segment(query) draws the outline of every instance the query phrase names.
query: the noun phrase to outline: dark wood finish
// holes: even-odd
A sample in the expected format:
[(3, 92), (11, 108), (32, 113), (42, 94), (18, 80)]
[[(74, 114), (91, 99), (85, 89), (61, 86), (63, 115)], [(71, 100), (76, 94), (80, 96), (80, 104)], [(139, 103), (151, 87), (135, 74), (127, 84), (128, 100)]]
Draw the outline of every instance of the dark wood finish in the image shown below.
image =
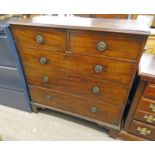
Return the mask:
[[(78, 96), (90, 99), (95, 101), (96, 100), (100, 102), (104, 101), (110, 104), (114, 104), (118, 106), (122, 106), (126, 97), (128, 90), (128, 89), (121, 85), (106, 81), (99, 80), (95, 78), (91, 78), (86, 76), (81, 76), (77, 74), (73, 74), (72, 72), (60, 72), (59, 70), (55, 70), (51, 68), (53, 72), (45, 72), (45, 70), (37, 69), (39, 70), (34, 71), (33, 66), (30, 67), (25, 65), (26, 69), (25, 70), (27, 77), (28, 84), (46, 88), (48, 88), (63, 92), (64, 92)], [(99, 94), (94, 94), (92, 91), (93, 87), (96, 87), (94, 86), (98, 86), (100, 90)], [(43, 79), (45, 75), (46, 76), (47, 76), (49, 80), (45, 83)]]
[[(89, 56), (72, 54), (57, 52), (46, 50), (43, 51), (39, 49), (34, 50), (32, 49), (20, 49), (20, 51), (19, 52), (25, 66), (26, 67), (37, 68), (37, 70), (47, 71), (46, 72), (46, 74), (50, 73), (51, 71), (58, 70), (62, 72), (68, 72), (68, 71), (73, 73), (95, 78), (116, 82), (121, 84), (128, 85), (130, 84), (135, 64), (134, 64), (127, 62), (118, 61), (110, 59), (105, 58), (93, 57)], [(96, 64), (97, 66), (98, 64), (103, 66), (103, 71), (100, 73), (95, 73), (94, 69), (95, 69)], [(47, 58), (47, 64), (43, 65), (39, 63), (39, 61), (41, 57), (43, 57)]]
[(149, 54), (143, 54), (142, 58), (140, 62), (139, 69), (139, 75), (141, 76), (141, 80), (139, 84), (139, 86), (136, 93), (132, 104), (126, 121), (124, 129), (126, 131), (120, 131), (124, 133), (122, 135), (120, 132), (119, 136), (121, 139), (130, 140), (130, 137), (133, 135), (131, 134), (136, 135), (140, 138), (142, 137), (146, 140), (155, 140), (155, 94), (154, 90), (155, 82), (154, 84), (155, 76), (155, 69), (153, 63), (154, 65), (155, 60), (153, 54), (152, 56)]
[[(130, 126), (129, 129), (129, 133), (132, 133), (141, 137), (143, 137), (147, 139), (154, 140), (155, 140), (155, 127), (147, 124), (146, 123), (142, 123), (138, 121), (133, 121)], [(145, 134), (147, 135), (140, 134), (138, 130), (138, 127), (142, 128), (140, 129), (147, 128), (145, 129), (149, 132)]]
[[(121, 126), (122, 117), (134, 78), (137, 71), (139, 61), (144, 48), (147, 37), (149, 32), (143, 28), (142, 24), (134, 21), (116, 20), (110, 20), (83, 18), (53, 18), (44, 16), (30, 19), (15, 21), (11, 21), (11, 29), (17, 45), (19, 55), (23, 66), (27, 81), (30, 86), (30, 93), (32, 101), (32, 104), (35, 110), (39, 107), (47, 108), (62, 112), (88, 120), (97, 123), (109, 129), (109, 135), (112, 137), (116, 137)], [(104, 52), (99, 52), (97, 46), (101, 40), (103, 46), (99, 48), (105, 47), (104, 40), (107, 48)], [(103, 69), (99, 72), (94, 70), (97, 65)], [(36, 34), (41, 35), (36, 44)]]
[[(50, 49), (56, 51), (60, 51), (64, 52), (66, 49), (66, 31), (62, 30), (51, 29), (45, 28), (47, 29), (42, 28), (26, 27), (13, 27), (12, 29), (14, 33), (14, 36), (16, 40), (17, 45), (18, 43), (18, 48), (36, 48), (45, 51), (43, 50)], [(38, 34), (42, 36), (44, 40), (45, 41), (41, 44), (38, 44), (36, 40), (36, 37)]]
[[(139, 36), (127, 35), (122, 35), (106, 33), (93, 33), (75, 32), (71, 32), (70, 35), (70, 51), (74, 53), (83, 54), (87, 54), (101, 57), (104, 56), (119, 58), (125, 59), (136, 60), (137, 60), (138, 55), (144, 38)], [(105, 42), (107, 46), (105, 50), (102, 52), (101, 52), (97, 49), (97, 45), (100, 41), (104, 41)], [(133, 45), (130, 47), (131, 43)]]
[(119, 130), (114, 129), (110, 129), (109, 132), (109, 137), (116, 139), (118, 137), (119, 131)]
[(137, 34), (144, 35), (148, 36), (150, 33), (149, 29), (146, 25), (145, 23), (134, 20), (129, 20), (109, 19), (91, 18), (71, 17), (62, 17), (62, 18), (47, 16), (38, 16), (40, 17), (35, 17), (28, 19), (17, 19), (19, 20), (13, 19), (8, 22), (12, 27), (16, 25), (17, 26), (28, 26), (43, 27), (58, 28), (63, 29), (82, 30), (91, 31), (110, 32), (115, 32), (119, 33), (132, 34), (136, 35)]
[(119, 134), (118, 137), (122, 140), (135, 141), (145, 141), (148, 140), (141, 137), (134, 135), (122, 130)]
[(144, 97), (148, 98), (153, 99), (155, 100), (155, 84), (151, 84), (149, 82), (144, 92)]
[(155, 111), (153, 111), (153, 108), (152, 110), (151, 105), (154, 106), (155, 106), (155, 100), (149, 99), (145, 99), (147, 98), (142, 97), (140, 102), (139, 105), (138, 109), (146, 111), (146, 112), (155, 113)]
[[(32, 102), (34, 102), (46, 105), (52, 107), (65, 110), (71, 112), (97, 120), (101, 121), (118, 126), (121, 118), (119, 117), (120, 115), (121, 110), (119, 107), (108, 104), (103, 102), (101, 103), (95, 102), (91, 100), (88, 100), (70, 95), (63, 93), (55, 91), (56, 90), (42, 88), (38, 87), (30, 86), (29, 89), (31, 94)], [(91, 112), (91, 107), (96, 107), (97, 109), (97, 111), (95, 112)], [(49, 96), (51, 96), (51, 98), (46, 98)]]
[(147, 82), (140, 80), (138, 87), (133, 100), (132, 105), (130, 108), (127, 118), (126, 122), (125, 123), (124, 130), (126, 130), (127, 131), (129, 126), (130, 126), (131, 121), (134, 119), (134, 115), (136, 110), (138, 106), (137, 104), (137, 102), (138, 104), (141, 99), (141, 97), (143, 93), (146, 86)]
[(135, 119), (149, 124), (152, 125), (154, 125), (155, 127), (155, 114), (149, 113), (144, 111), (138, 110), (135, 115)]

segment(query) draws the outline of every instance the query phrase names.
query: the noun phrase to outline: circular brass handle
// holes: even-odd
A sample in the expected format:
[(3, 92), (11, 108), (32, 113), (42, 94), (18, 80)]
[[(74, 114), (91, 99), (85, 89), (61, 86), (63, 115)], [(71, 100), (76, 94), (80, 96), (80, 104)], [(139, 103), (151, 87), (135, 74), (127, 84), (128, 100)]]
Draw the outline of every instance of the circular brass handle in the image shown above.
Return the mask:
[(102, 72), (103, 68), (101, 65), (96, 65), (95, 68), (95, 72), (98, 73)]
[(95, 94), (99, 94), (100, 90), (100, 88), (96, 86), (92, 88), (92, 92)]
[(43, 44), (44, 42), (44, 38), (40, 35), (38, 34), (36, 37), (36, 42), (39, 44)]
[(91, 106), (90, 110), (92, 113), (96, 113), (98, 111), (97, 107), (93, 106)]
[(46, 76), (43, 77), (43, 82), (46, 83), (49, 81), (49, 78)]
[(46, 100), (50, 101), (52, 98), (52, 96), (51, 95), (47, 95), (46, 98)]
[(42, 64), (46, 64), (47, 63), (47, 59), (45, 57), (41, 57), (40, 60), (41, 65)]
[(107, 48), (105, 47), (107, 47), (105, 42), (101, 41), (97, 44), (97, 49), (102, 52)]

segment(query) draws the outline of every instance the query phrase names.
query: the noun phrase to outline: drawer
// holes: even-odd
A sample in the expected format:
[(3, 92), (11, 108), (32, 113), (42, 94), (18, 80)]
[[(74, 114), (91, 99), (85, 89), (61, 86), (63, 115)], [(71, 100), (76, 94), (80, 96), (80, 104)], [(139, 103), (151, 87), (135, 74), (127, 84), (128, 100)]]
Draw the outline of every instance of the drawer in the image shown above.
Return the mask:
[(28, 99), (27, 99), (25, 94), (24, 93), (24, 92), (13, 91), (11, 90), (0, 88), (0, 104), (3, 105), (18, 109), (30, 112), (31, 110), (30, 104)]
[(62, 51), (64, 52), (66, 48), (66, 35), (65, 31), (61, 30), (52, 29), (46, 28), (47, 29), (43, 28), (25, 27), (19, 26), (21, 27), (16, 26), (14, 27), (12, 27), (12, 29), (14, 37), (19, 49), (23, 47), (24, 48), (35, 48), (44, 50), (45, 49), (49, 49), (57, 51)]
[(140, 49), (142, 45), (143, 39), (139, 37), (134, 37), (130, 35), (124, 35), (105, 33), (92, 33), (94, 32), (89, 33), (75, 32), (71, 32), (70, 35), (70, 50), (74, 53), (82, 54), (86, 54), (98, 56), (100, 57), (105, 56), (119, 58), (125, 59), (136, 60), (138, 55), (139, 55)]
[(150, 113), (139, 110), (138, 110), (135, 115), (135, 119), (136, 119), (143, 122), (153, 125), (155, 125), (155, 114)]
[[(33, 67), (33, 72), (35, 67), (36, 71), (41, 70), (42, 70), (46, 73), (56, 70), (65, 72), (71, 72), (74, 74), (79, 74), (85, 76), (97, 78), (99, 80), (106, 80), (119, 83), (121, 84), (128, 85), (130, 84), (131, 78), (133, 74), (133, 70), (135, 66), (136, 65), (127, 62), (121, 61), (115, 61), (110, 59), (98, 58), (93, 57), (89, 56), (71, 54), (67, 54), (63, 53), (55, 52), (44, 50), (45, 51), (37, 50), (38, 51), (31, 49), (22, 49), (21, 51), (20, 49), (20, 54), (25, 71), (28, 67)], [(46, 59), (44, 61), (46, 60), (46, 63), (42, 62), (41, 64), (42, 59)], [(101, 66), (98, 68), (96, 67)]]
[(129, 131), (129, 132), (134, 134), (148, 139), (155, 140), (155, 127), (144, 123), (138, 122), (140, 121), (133, 121), (130, 126)]
[(93, 100), (97, 100), (100, 102), (105, 102), (118, 105), (118, 106), (123, 105), (128, 91), (129, 90), (121, 85), (105, 81), (101, 81), (97, 79), (93, 78), (90, 78), (86, 76), (82, 76), (68, 72), (60, 72), (57, 70), (52, 69), (52, 71), (50, 72), (46, 72), (43, 70), (34, 70), (34, 68), (28, 66), (25, 71), (27, 78), (28, 84), (41, 87), (53, 89), (59, 91), (64, 92), (78, 96), (79, 96)]
[(76, 97), (68, 94), (62, 93), (49, 89), (42, 88), (30, 86), (30, 92), (32, 100), (32, 102), (34, 102), (45, 105), (53, 107), (64, 110), (70, 112), (93, 119), (100, 121), (101, 121), (115, 125), (119, 125), (121, 117), (121, 109), (120, 109), (116, 106), (112, 106), (111, 104), (99, 103), (95, 102), (91, 100), (87, 100), (82, 98)]
[(20, 75), (17, 68), (12, 68), (0, 66), (0, 87), (4, 88), (9, 89), (20, 91), (24, 90), (23, 89), (22, 81), (21, 80)]
[(141, 110), (152, 113), (153, 114), (155, 114), (155, 101), (150, 99), (147, 99), (143, 97), (142, 98), (139, 105), (138, 109)]
[(0, 67), (1, 65), (3, 66), (12, 67), (16, 67), (17, 65), (15, 58), (15, 55), (14, 57), (10, 41), (7, 35), (8, 34), (0, 34)]
[(155, 84), (152, 84), (148, 83), (146, 88), (145, 89), (143, 96), (147, 98), (154, 99), (155, 101)]

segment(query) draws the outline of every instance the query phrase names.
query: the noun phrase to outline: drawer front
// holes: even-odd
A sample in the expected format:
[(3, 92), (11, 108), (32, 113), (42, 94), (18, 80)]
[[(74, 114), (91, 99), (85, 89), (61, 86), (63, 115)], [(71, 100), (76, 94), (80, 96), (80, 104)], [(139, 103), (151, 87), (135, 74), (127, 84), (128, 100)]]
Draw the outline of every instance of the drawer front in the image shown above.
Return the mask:
[(138, 109), (141, 110), (152, 113), (153, 114), (155, 114), (155, 101), (150, 99), (147, 99), (143, 97), (142, 98), (139, 105)]
[(30, 92), (33, 103), (34, 102), (45, 105), (57, 108), (71, 112), (94, 119), (100, 121), (101, 121), (115, 125), (119, 125), (121, 116), (121, 108), (120, 110), (117, 106), (113, 106), (109, 104), (102, 103), (98, 103), (91, 100), (86, 100), (82, 98), (77, 97), (59, 92), (59, 93), (53, 90), (42, 88), (30, 86)]
[(45, 28), (47, 29), (41, 28), (24, 27), (20, 26), (21, 27), (16, 26), (18, 27), (12, 27), (12, 29), (14, 37), (19, 49), (23, 47), (24, 48), (35, 48), (44, 50), (45, 49), (49, 49), (57, 51), (65, 51), (66, 47), (66, 35), (65, 31), (58, 30), (52, 29)]
[[(120, 105), (124, 104), (125, 99), (128, 91), (129, 90), (121, 85), (120, 85), (105, 81), (101, 81), (97, 79), (84, 76), (77, 75), (70, 72), (60, 72), (57, 70), (52, 69), (52, 71), (50, 72), (46, 72), (43, 70), (37, 70), (37, 71), (32, 67), (26, 67), (25, 73), (26, 73), (28, 84), (41, 87), (54, 89), (55, 90), (68, 93), (71, 94), (94, 100), (99, 100), (97, 101), (102, 102), (104, 101), (108, 103), (115, 104), (120, 106)], [(47, 81), (45, 80), (47, 77)]]
[(140, 51), (141, 46), (143, 41), (144, 40), (139, 37), (134, 37), (130, 35), (123, 35), (103, 33), (85, 33), (71, 32), (70, 35), (70, 49), (73, 53), (86, 54), (94, 55), (99, 57), (106, 56), (119, 58), (126, 59), (136, 60), (138, 55)]
[[(20, 55), (22, 59), (25, 69), (29, 66), (37, 69), (38, 70), (42, 70), (46, 73), (50, 72), (56, 69), (60, 72), (61, 71), (66, 72), (68, 71), (73, 73), (74, 74), (79, 74), (85, 76), (97, 78), (99, 80), (106, 80), (126, 85), (129, 85), (133, 72), (134, 66), (135, 65), (130, 63), (119, 61), (109, 60), (111, 59), (96, 58), (89, 56), (75, 55), (49, 51), (45, 50), (44, 51), (28, 49), (24, 49), (20, 50)], [(42, 58), (45, 58), (47, 62), (44, 64), (40, 63), (40, 60), (42, 63)], [(102, 69), (99, 73), (97, 67), (99, 65)]]
[(0, 66), (0, 87), (14, 90), (21, 91), (23, 90), (23, 87), (19, 72), (18, 71), (16, 68), (12, 68), (4, 67)]
[(135, 119), (136, 119), (143, 122), (153, 125), (155, 125), (155, 114), (150, 113), (139, 110), (138, 110), (135, 115)]
[(130, 126), (129, 131), (129, 132), (134, 134), (148, 139), (155, 140), (155, 127), (150, 125), (147, 125), (147, 124), (136, 121), (133, 121)]
[(15, 58), (12, 52), (12, 49), (11, 44), (8, 38), (7, 34), (0, 34), (0, 65), (5, 66), (11, 67), (15, 67), (17, 66)]
[(155, 84), (151, 84), (149, 82), (144, 92), (143, 96), (151, 99), (155, 99)]
[(0, 104), (3, 105), (18, 109), (30, 112), (31, 110), (30, 104), (25, 95), (24, 92), (19, 92), (6, 89), (4, 89), (0, 88)]

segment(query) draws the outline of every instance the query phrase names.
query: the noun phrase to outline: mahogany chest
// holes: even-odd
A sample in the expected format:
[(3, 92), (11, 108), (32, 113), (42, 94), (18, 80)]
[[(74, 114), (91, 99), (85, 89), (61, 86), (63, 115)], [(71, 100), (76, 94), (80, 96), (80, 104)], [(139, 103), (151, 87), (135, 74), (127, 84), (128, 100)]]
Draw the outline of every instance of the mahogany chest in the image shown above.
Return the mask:
[(143, 26), (143, 24), (136, 21), (122, 20), (101, 19), (72, 17), (63, 17), (65, 18), (44, 16), (42, 17), (35, 17), (31, 19), (17, 20), (10, 22), (12, 31), (17, 47), (29, 88), (33, 110), (37, 110), (38, 107), (42, 107), (51, 109), (62, 112), (91, 121), (103, 126), (110, 130), (110, 135), (114, 137), (120, 129), (122, 117), (130, 91), (137, 69), (138, 64), (146, 42), (149, 32)]
[(155, 140), (155, 67), (154, 69), (155, 63), (155, 56), (150, 54), (149, 54), (144, 53), (140, 62), (139, 73), (140, 77), (141, 75), (141, 80), (140, 82), (136, 93), (126, 121), (124, 130), (121, 131), (119, 135), (120, 138), (126, 140)]

